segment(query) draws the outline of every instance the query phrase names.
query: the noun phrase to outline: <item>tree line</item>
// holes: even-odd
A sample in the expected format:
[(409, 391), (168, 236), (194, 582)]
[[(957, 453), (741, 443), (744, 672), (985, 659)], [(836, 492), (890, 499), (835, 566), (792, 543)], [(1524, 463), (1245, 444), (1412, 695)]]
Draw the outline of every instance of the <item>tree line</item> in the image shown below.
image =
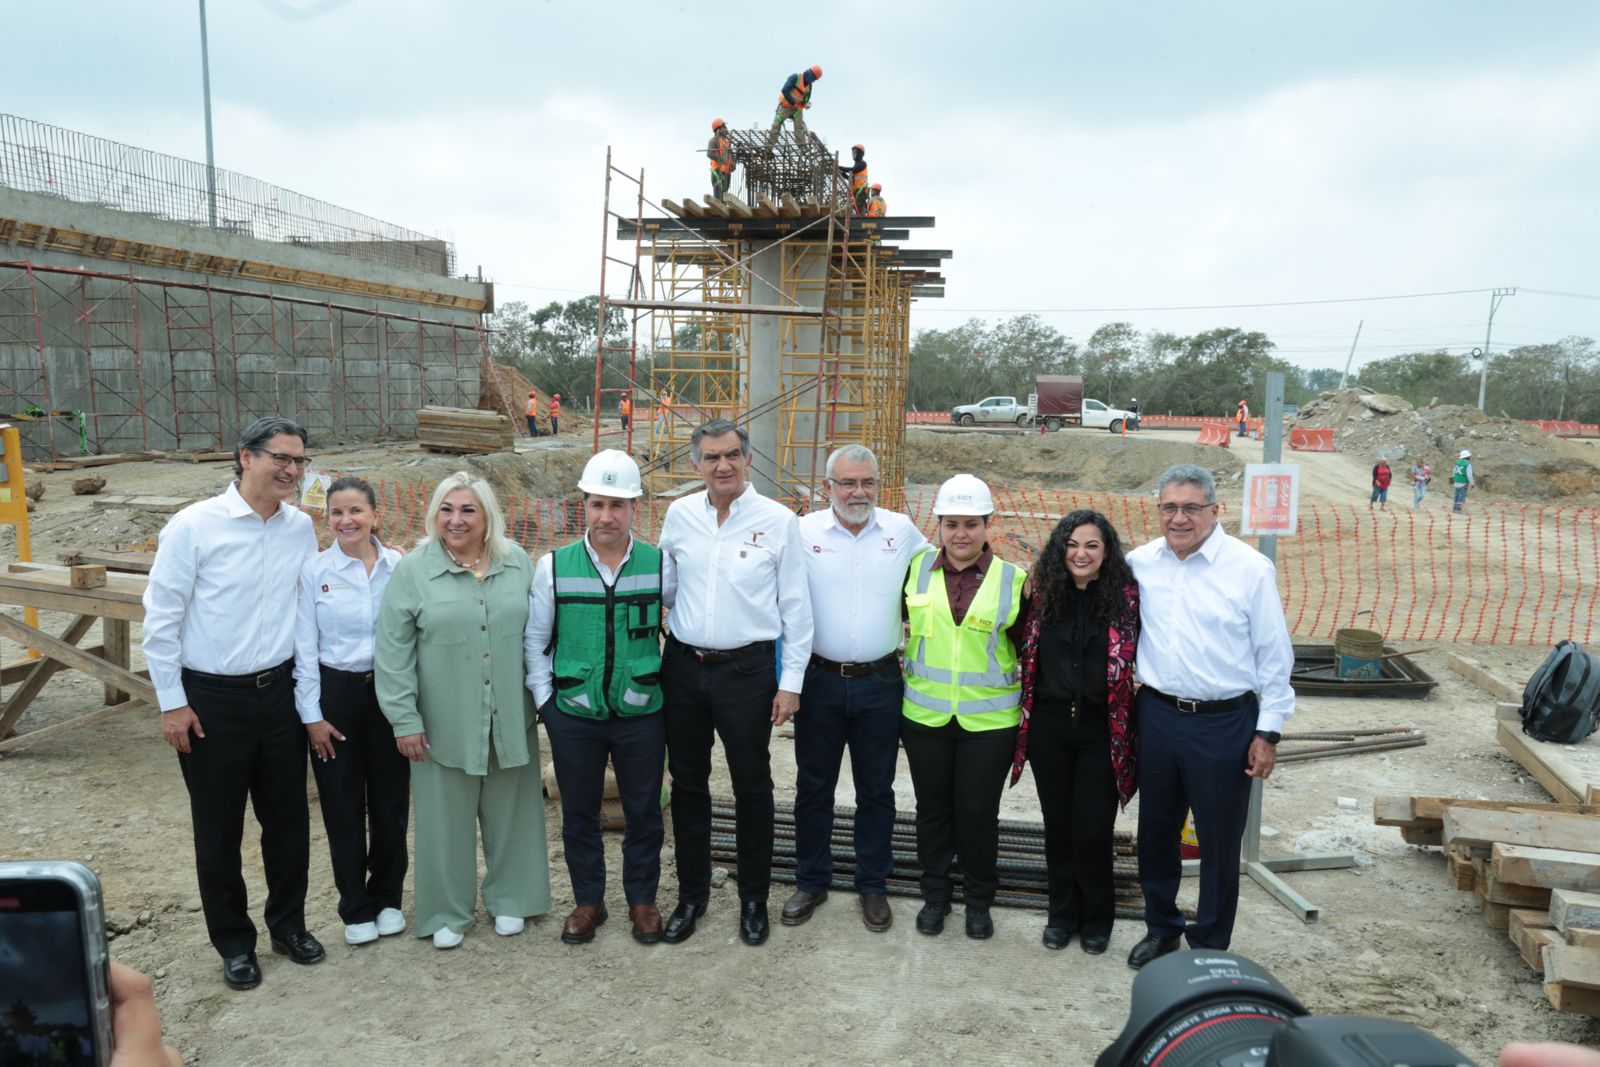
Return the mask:
[[(1144, 412), (1215, 416), (1231, 414), (1241, 397), (1259, 411), (1269, 371), (1285, 373), (1285, 403), (1302, 404), (1340, 381), (1338, 368), (1297, 368), (1275, 354), (1276, 346), (1265, 333), (1224, 326), (1188, 336), (1159, 331), (1140, 331), (1127, 321), (1104, 324), (1080, 345), (1032, 314), (991, 322), (975, 319), (953, 328), (918, 330), (911, 343), (907, 402), (912, 409), (941, 411), (991, 395), (1027, 395), (1037, 374), (1076, 374), (1084, 377), (1086, 394), (1120, 407), (1136, 396)], [(512, 301), (486, 320), (491, 353), (498, 361), (512, 365), (542, 390), (563, 393), (580, 406), (592, 401), (598, 317), (597, 297), (536, 307)], [(1549, 343), (1516, 347), (1490, 356), (1486, 410), (1516, 418), (1600, 422), (1600, 348), (1593, 339), (1575, 336)], [(1470, 356), (1434, 350), (1401, 354), (1365, 364), (1349, 383), (1401, 397), (1418, 407), (1439, 403), (1476, 405), (1481, 364)], [(628, 320), (621, 308), (607, 312), (605, 386), (614, 388), (626, 384)], [(648, 385), (650, 352), (641, 337), (636, 380)], [(679, 337), (680, 348), (699, 348), (696, 337)]]

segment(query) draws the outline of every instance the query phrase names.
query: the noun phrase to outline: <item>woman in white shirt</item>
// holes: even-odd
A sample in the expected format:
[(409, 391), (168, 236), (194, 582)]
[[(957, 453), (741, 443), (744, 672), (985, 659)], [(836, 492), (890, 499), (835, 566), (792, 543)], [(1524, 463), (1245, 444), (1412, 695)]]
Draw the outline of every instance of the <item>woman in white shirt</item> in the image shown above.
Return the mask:
[(294, 668), (296, 708), (307, 731), (347, 944), (358, 945), (403, 932), (406, 924), (400, 908), (402, 887), (408, 864), (406, 844), (409, 800), (409, 762), (397, 750), (393, 730), (378, 706), (373, 679), (374, 629), (383, 592), (400, 554), (382, 544), (374, 534), (378, 520), (374, 490), (361, 478), (341, 477), (328, 488), (327, 520), (336, 542), (306, 562), (300, 575)]

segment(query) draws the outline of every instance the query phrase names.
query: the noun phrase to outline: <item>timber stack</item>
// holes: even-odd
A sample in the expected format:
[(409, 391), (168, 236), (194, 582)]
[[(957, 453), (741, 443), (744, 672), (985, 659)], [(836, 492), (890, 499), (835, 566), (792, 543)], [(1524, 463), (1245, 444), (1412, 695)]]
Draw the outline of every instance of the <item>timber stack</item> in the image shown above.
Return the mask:
[(515, 431), (510, 419), (505, 415), (483, 410), (435, 406), (427, 406), (416, 413), (419, 443), (428, 451), (462, 454), (482, 454), (512, 450)]

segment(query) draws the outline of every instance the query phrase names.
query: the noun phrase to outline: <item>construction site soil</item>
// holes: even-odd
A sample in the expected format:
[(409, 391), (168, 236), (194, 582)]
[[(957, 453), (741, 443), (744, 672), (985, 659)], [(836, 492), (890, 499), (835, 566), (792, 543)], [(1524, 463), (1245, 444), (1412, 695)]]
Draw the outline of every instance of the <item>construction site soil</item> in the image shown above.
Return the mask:
[[(554, 910), (516, 937), (498, 938), (484, 915), (460, 948), (446, 953), (408, 935), (353, 949), (343, 944), (321, 821), (314, 815), (308, 922), (329, 950), (323, 965), (299, 968), (263, 949), (264, 985), (247, 993), (226, 990), (203, 926), (193, 868), (188, 802), (175, 758), (150, 711), (134, 711), (0, 756), (0, 857), (81, 859), (104, 881), (114, 957), (153, 975), (167, 1033), (192, 1064), (433, 1064), (541, 1062), (919, 1063), (948, 1062), (1087, 1064), (1123, 1025), (1133, 973), (1123, 963), (1142, 925), (1120, 920), (1106, 956), (1043, 949), (1041, 913), (998, 908), (993, 940), (968, 941), (957, 924), (937, 939), (914, 931), (915, 901), (896, 898), (894, 929), (880, 936), (863, 930), (852, 895), (838, 892), (803, 927), (776, 926), (767, 945), (749, 949), (736, 938), (737, 898), (732, 882), (716, 890), (697, 935), (683, 945), (638, 946), (628, 936), (619, 889), (610, 893), (613, 918), (590, 946), (566, 946), (556, 938), (572, 896), (563, 866), (558, 805), (544, 806), (553, 859)], [(1487, 1065), (1505, 1041), (1538, 1037), (1600, 1044), (1600, 1022), (1555, 1013), (1512, 944), (1481, 921), (1473, 895), (1453, 890), (1439, 850), (1403, 845), (1397, 831), (1371, 825), (1372, 797), (1392, 793), (1542, 800), (1547, 796), (1495, 742), (1492, 698), (1425, 653), (1418, 659), (1440, 682), (1427, 701), (1302, 698), (1291, 730), (1412, 726), (1427, 732), (1427, 746), (1281, 766), (1267, 785), (1264, 852), (1352, 850), (1355, 867), (1285, 875), (1294, 888), (1321, 908), (1321, 921), (1307, 925), (1246, 880), (1233, 947), (1265, 964), (1317, 1014), (1374, 1014), (1420, 1023)], [(1207, 461), (1236, 501), (1239, 465), (1261, 457), (1258, 442), (1237, 442), (1227, 451), (1193, 445), (1193, 431), (1113, 435), (1077, 430), (1040, 438), (911, 432), (907, 443), (912, 482), (927, 485), (963, 469), (1013, 484), (1147, 492), (1162, 468), (1178, 460)], [(514, 496), (567, 495), (587, 452), (588, 439), (519, 440), (519, 455), (437, 458), (409, 444), (322, 449), (324, 467), (388, 482), (426, 483), (462, 466), (478, 470)], [(38, 475), (46, 490), (32, 517), (35, 559), (84, 548), (148, 543), (166, 517), (123, 509), (99, 510), (69, 490), (77, 471)], [(97, 469), (112, 491), (200, 498), (227, 483), (228, 464), (131, 463)], [(1522, 482), (1490, 480), (1509, 457), (1567, 452), (1499, 437), (1464, 419), (1488, 503), (1544, 493), (1573, 500), (1532, 467)], [(1362, 452), (1300, 455), (1303, 493), (1316, 500), (1363, 501), (1371, 458)], [(102, 686), (74, 671), (54, 678), (18, 725), (29, 731), (97, 708)], [(1500, 677), (1519, 685), (1543, 657), (1544, 647), (1432, 646), (1467, 653)], [(779, 801), (793, 798), (793, 742), (777, 735), (771, 745)], [(245, 873), (257, 914), (265, 893), (253, 819), (246, 830)], [(1038, 819), (1031, 775), (1004, 798), (1004, 817)], [(660, 903), (676, 900), (669, 832)], [(915, 807), (903, 760), (895, 790), (902, 811)], [(620, 872), (619, 834), (606, 835), (613, 888)], [(1580, 445), (1567, 461), (1591, 466), (1599, 451)], [(59, 632), (67, 617), (44, 611), (43, 628)], [(0, 536), (0, 557), (16, 558), (9, 530)], [(1135, 827), (1137, 797), (1117, 826)], [(1346, 413), (1346, 433), (1371, 421)], [(846, 770), (838, 801), (853, 802)], [(774, 910), (789, 890), (774, 886)], [(719, 768), (713, 788), (730, 791)]]

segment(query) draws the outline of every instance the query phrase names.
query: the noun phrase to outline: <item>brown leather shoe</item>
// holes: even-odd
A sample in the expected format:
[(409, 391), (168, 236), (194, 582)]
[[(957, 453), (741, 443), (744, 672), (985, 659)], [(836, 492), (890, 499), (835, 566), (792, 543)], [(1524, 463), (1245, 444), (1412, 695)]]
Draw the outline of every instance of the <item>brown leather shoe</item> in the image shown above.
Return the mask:
[(827, 899), (828, 891), (824, 889), (815, 893), (803, 890), (797, 890), (784, 905), (781, 914), (781, 922), (785, 925), (800, 925), (809, 920), (817, 907)]
[(598, 905), (580, 905), (574, 908), (565, 921), (560, 938), (562, 942), (570, 944), (585, 944), (594, 940), (596, 928), (608, 919), (608, 913), (603, 903)]
[(642, 944), (652, 944), (660, 941), (662, 937), (662, 921), (657, 905), (653, 904), (630, 906), (629, 910), (633, 939)]
[(863, 922), (867, 929), (874, 932), (884, 932), (891, 928), (892, 922), (892, 911), (885, 894), (861, 894), (859, 899)]

